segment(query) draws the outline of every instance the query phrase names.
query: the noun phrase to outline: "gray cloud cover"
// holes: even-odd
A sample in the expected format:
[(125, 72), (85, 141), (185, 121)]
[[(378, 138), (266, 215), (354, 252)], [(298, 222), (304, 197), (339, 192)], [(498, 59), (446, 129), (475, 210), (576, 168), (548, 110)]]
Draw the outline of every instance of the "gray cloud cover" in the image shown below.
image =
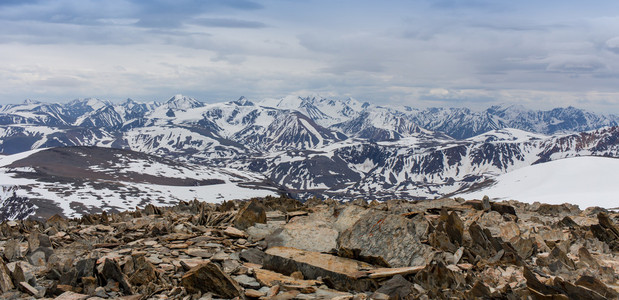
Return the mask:
[(561, 105), (585, 106), (594, 110), (619, 113), (619, 35), (619, 3), (605, 2), (592, 5), (561, 1), (534, 1), (434, 0), (420, 1), (388, 0), (381, 2), (363, 1), (213, 0), (147, 1), (125, 0), (0, 1), (0, 103), (17, 102), (24, 98), (62, 101), (77, 97), (94, 96), (116, 100), (128, 97), (145, 100), (164, 99), (175, 93), (186, 93), (205, 101), (228, 100), (243, 95), (255, 98), (283, 96), (290, 93), (321, 93), (343, 97), (350, 96), (378, 103), (394, 103), (415, 106), (469, 106), (481, 108), (494, 103), (524, 103), (541, 109)]

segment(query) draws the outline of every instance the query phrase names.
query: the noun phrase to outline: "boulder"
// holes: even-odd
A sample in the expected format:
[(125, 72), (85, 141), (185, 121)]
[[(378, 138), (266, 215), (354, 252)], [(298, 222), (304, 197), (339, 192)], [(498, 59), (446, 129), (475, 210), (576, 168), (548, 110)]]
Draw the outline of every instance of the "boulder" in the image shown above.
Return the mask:
[(540, 204), (536, 211), (537, 213), (550, 216), (557, 217), (563, 216), (572, 212), (574, 209), (571, 205), (567, 204), (561, 204), (557, 205), (553, 204)]
[(242, 287), (254, 289), (259, 289), (261, 286), (259, 282), (253, 277), (248, 276), (243, 274), (244, 275), (239, 275), (234, 277), (234, 280), (242, 286)]
[(266, 210), (265, 206), (255, 199), (249, 202), (239, 211), (235, 217), (233, 222), (234, 226), (242, 230), (245, 230), (250, 227), (258, 223), (266, 223), (267, 221)]
[(327, 222), (302, 216), (294, 219), (280, 229), (276, 231), (265, 239), (269, 247), (290, 247), (308, 251), (323, 252), (329, 252), (337, 248), (337, 244), (338, 232)]
[(374, 268), (372, 265), (362, 262), (350, 259), (317, 252), (305, 251), (297, 249), (284, 247), (275, 247), (267, 249), (264, 261), (264, 268), (288, 275), (295, 271), (299, 271), (303, 274), (304, 278), (313, 279), (321, 278), (329, 287), (344, 291), (351, 290), (356, 290), (360, 291), (369, 290), (374, 290), (376, 287), (376, 282), (368, 278), (362, 278), (365, 274), (364, 270), (370, 270)]
[(606, 213), (602, 212), (597, 214), (599, 224), (593, 224), (590, 228), (595, 237), (604, 242), (606, 242), (613, 251), (619, 251), (619, 229), (615, 227), (615, 226)]
[(236, 228), (228, 226), (223, 232), (224, 234), (233, 238), (246, 238), (249, 236), (245, 232)]
[(447, 266), (441, 260), (434, 260), (427, 264), (425, 268), (417, 273), (414, 278), (414, 282), (420, 284), (424, 289), (428, 291), (428, 295), (430, 299), (441, 298), (448, 299), (448, 296), (454, 297), (454, 295), (445, 294), (445, 291), (453, 290), (454, 291), (461, 285), (465, 284), (465, 279), (464, 275)]
[(597, 261), (585, 247), (580, 247), (578, 251), (578, 256), (580, 261), (583, 262), (589, 266), (594, 268), (596, 269), (600, 267), (600, 265)]
[(462, 239), (464, 228), (463, 223), (457, 214), (457, 213), (452, 211), (448, 216), (445, 225), (445, 229), (450, 238), (451, 242), (458, 246), (462, 245)]
[(564, 280), (560, 277), (556, 276), (558, 277), (551, 278), (550, 283), (551, 281), (552, 285), (560, 290), (562, 294), (566, 295), (570, 299), (580, 299), (599, 300), (603, 300), (608, 299), (599, 293), (599, 291), (595, 291), (588, 288), (582, 286), (578, 286)]
[(181, 284), (188, 292), (193, 293), (203, 292), (204, 293), (212, 292), (222, 297), (227, 298), (244, 297), (243, 291), (239, 284), (226, 274), (225, 274), (215, 263), (209, 262), (197, 266), (189, 270), (181, 279)]
[(13, 269), (11, 275), (13, 282), (14, 286), (19, 286), (20, 281), (21, 282), (25, 282), (27, 281), (26, 276), (19, 262), (16, 262)]
[(21, 249), (19, 241), (14, 239), (9, 239), (4, 245), (4, 257), (10, 262), (20, 259), (22, 256)]
[(340, 255), (388, 267), (400, 267), (425, 265), (428, 257), (431, 252), (431, 247), (421, 243), (416, 233), (414, 222), (401, 215), (394, 215), (379, 211), (374, 212), (366, 214), (351, 227), (340, 234), (338, 241)]
[(157, 278), (157, 273), (155, 268), (152, 263), (149, 262), (144, 255), (134, 255), (131, 260), (132, 270), (130, 273), (124, 272), (128, 275), (130, 284), (138, 286), (141, 285), (145, 285), (151, 282), (156, 282)]
[(10, 275), (10, 272), (1, 257), (0, 259), (0, 292), (4, 293), (14, 288), (13, 281)]
[(49, 236), (40, 233), (34, 232), (29, 235), (28, 240), (28, 253), (31, 253), (42, 247), (48, 248), (52, 248), (51, 240), (50, 240)]
[(281, 228), (281, 224), (274, 224), (270, 223), (264, 224), (258, 223), (253, 226), (248, 228), (247, 229), (246, 231), (248, 235), (250, 240), (256, 242), (256, 241), (260, 241), (273, 234), (273, 233)]
[(90, 259), (84, 259), (77, 262), (75, 268), (77, 272), (76, 275), (77, 278), (88, 277), (94, 277), (95, 275), (95, 271), (96, 263), (97, 259), (93, 258), (88, 258)]
[(40, 247), (35, 250), (31, 252), (27, 255), (27, 259), (29, 263), (35, 266), (45, 266), (48, 260), (52, 255), (54, 252), (52, 248), (46, 247)]
[(256, 264), (262, 265), (264, 260), (265, 254), (264, 252), (258, 249), (254, 248), (250, 248), (250, 249), (243, 250), (239, 255), (241, 260)]
[(126, 275), (121, 271), (120, 267), (117, 262), (111, 259), (105, 259), (102, 269), (101, 274), (108, 283), (110, 279), (118, 283), (120, 287), (124, 292), (128, 293), (132, 293), (132, 289), (128, 279)]
[(596, 278), (591, 276), (585, 276), (580, 277), (575, 283), (576, 285), (584, 287), (594, 291), (609, 299), (619, 299), (619, 292), (618, 292), (607, 286), (602, 282)]
[(366, 214), (375, 211), (372, 209), (367, 209), (360, 206), (354, 205), (350, 205), (343, 208), (337, 208), (333, 209), (332, 216), (336, 219), (333, 223), (333, 228), (340, 233), (351, 227), (360, 219)]
[(506, 214), (510, 214), (516, 216), (516, 212), (514, 207), (508, 204), (504, 203), (490, 202), (488, 198), (488, 201), (480, 200), (470, 200), (463, 203), (464, 205), (468, 205), (472, 207), (477, 210), (490, 211), (496, 211), (502, 215)]
[(407, 281), (402, 275), (397, 275), (392, 278), (384, 282), (381, 286), (375, 293), (381, 293), (389, 296), (389, 299), (405, 299), (408, 295), (412, 294), (415, 289), (413, 283)]
[(54, 227), (57, 231), (65, 231), (69, 228), (69, 224), (68, 221), (57, 214), (55, 214), (46, 221), (46, 225), (50, 227)]

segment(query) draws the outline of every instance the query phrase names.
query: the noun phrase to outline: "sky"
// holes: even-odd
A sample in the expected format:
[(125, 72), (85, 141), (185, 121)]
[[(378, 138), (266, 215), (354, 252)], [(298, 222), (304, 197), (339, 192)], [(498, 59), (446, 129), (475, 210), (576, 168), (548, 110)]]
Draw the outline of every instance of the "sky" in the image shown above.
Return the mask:
[(318, 95), (337, 98), (349, 97), (378, 104), (408, 105), (414, 107), (465, 107), (483, 109), (495, 104), (519, 104), (536, 110), (570, 105), (598, 112), (619, 114), (619, 1), (563, 1), (408, 0), (356, 1), (340, 0), (152, 0), (1, 0), (0, 5), (0, 103), (18, 103), (26, 99), (57, 102), (89, 97), (118, 101), (130, 98), (140, 101), (163, 101), (179, 93), (207, 102), (232, 101), (243, 95), (253, 100), (291, 95)]

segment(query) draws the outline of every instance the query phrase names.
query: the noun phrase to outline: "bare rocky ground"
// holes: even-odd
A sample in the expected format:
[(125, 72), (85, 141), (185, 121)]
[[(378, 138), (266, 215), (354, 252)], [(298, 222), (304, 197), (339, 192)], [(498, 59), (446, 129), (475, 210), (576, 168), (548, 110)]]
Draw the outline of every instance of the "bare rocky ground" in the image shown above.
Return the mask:
[(303, 204), (291, 199), (269, 198), (212, 205), (195, 201), (166, 208), (148, 206), (142, 210), (112, 214), (89, 215), (79, 219), (68, 220), (55, 216), (46, 221), (7, 221), (0, 224), (0, 293), (4, 299), (303, 299), (616, 299), (619, 295), (619, 214), (595, 207), (582, 211), (571, 205), (522, 204), (514, 201), (499, 203), (453, 199), (412, 202), (404, 201), (339, 203), (332, 201), (311, 200)]

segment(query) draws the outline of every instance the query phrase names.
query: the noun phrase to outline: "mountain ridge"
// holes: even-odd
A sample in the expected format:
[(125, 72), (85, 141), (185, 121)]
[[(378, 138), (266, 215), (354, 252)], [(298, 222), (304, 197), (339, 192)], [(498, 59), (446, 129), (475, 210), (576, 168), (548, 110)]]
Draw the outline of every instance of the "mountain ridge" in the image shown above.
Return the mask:
[[(619, 157), (619, 127), (607, 127), (617, 123), (617, 117), (598, 115), (571, 107), (545, 111), (532, 111), (519, 106), (494, 106), (481, 113), (461, 108), (439, 109), (417, 109), (409, 107), (389, 107), (360, 102), (351, 98), (343, 100), (294, 96), (256, 101), (242, 97), (234, 101), (207, 104), (186, 96), (176, 95), (164, 103), (140, 103), (129, 99), (119, 104), (93, 99), (83, 99), (64, 104), (50, 104), (30, 101), (19, 105), (0, 106), (0, 153), (7, 154), (48, 147), (93, 146), (133, 150), (185, 163), (195, 163), (212, 167), (230, 167), (247, 172), (256, 172), (301, 198), (323, 195), (341, 200), (365, 198), (389, 199), (393, 198), (420, 199), (448, 196), (482, 186), (496, 176), (526, 166), (572, 156), (602, 156)], [(506, 127), (512, 123), (529, 130)]]

